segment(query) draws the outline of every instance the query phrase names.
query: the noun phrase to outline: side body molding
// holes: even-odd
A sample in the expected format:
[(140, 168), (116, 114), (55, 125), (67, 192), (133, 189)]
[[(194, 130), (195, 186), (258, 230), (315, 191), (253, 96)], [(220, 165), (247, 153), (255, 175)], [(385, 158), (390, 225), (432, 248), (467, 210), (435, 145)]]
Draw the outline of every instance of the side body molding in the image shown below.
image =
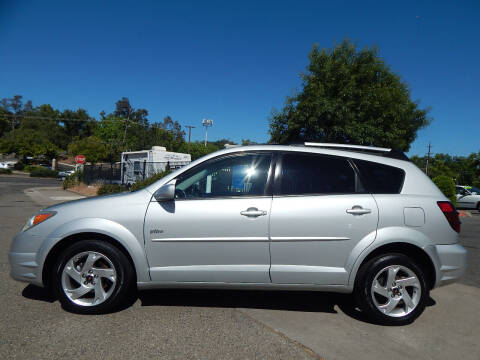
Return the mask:
[(52, 248), (59, 242), (72, 235), (83, 233), (99, 233), (110, 237), (119, 243), (126, 249), (133, 261), (137, 277), (137, 282), (150, 282), (150, 278), (149, 269), (143, 244), (144, 240), (136, 238), (132, 232), (122, 225), (116, 222), (110, 220), (99, 218), (84, 218), (65, 223), (49, 234), (37, 254), (37, 263), (43, 268), (46, 257)]

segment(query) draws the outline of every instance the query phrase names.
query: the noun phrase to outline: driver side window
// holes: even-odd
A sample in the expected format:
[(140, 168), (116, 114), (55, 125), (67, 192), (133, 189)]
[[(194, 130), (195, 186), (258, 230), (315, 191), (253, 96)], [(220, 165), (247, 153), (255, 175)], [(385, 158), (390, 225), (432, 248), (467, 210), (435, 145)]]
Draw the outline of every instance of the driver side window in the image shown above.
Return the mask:
[(245, 154), (238, 154), (231, 156), (210, 160), (192, 169), (178, 179), (176, 184), (175, 199), (196, 199), (237, 196), (261, 196), (265, 194), (266, 186), (271, 159), (271, 154), (262, 153), (256, 154), (249, 153)]

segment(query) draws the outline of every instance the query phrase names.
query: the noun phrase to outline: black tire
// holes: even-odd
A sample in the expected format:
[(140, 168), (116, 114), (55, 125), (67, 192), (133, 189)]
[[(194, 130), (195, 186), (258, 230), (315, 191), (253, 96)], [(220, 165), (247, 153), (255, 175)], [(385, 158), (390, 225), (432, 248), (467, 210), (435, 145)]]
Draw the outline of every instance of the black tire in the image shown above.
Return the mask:
[[(102, 314), (111, 312), (120, 308), (130, 300), (135, 289), (135, 277), (133, 268), (125, 254), (113, 245), (107, 242), (99, 240), (82, 240), (71, 245), (61, 252), (52, 270), (52, 289), (65, 310), (76, 313), (83, 314)], [(65, 267), (71, 258), (79, 254), (89, 251), (99, 253), (109, 259), (115, 271), (116, 278), (116, 282), (110, 285), (112, 289), (108, 298), (103, 302), (99, 304), (86, 306), (75, 303), (68, 297), (63, 289), (62, 282), (62, 274)], [(87, 294), (86, 296), (93, 296)]]
[[(404, 325), (412, 323), (424, 311), (429, 294), (429, 290), (424, 270), (419, 266), (408, 256), (398, 253), (391, 253), (378, 256), (373, 258), (361, 266), (357, 274), (354, 292), (355, 299), (357, 304), (367, 317), (375, 323), (386, 325)], [(415, 274), (419, 281), (421, 292), (419, 300), (415, 308), (409, 313), (405, 315), (396, 317), (387, 315), (381, 312), (377, 307), (371, 291), (374, 279), (377, 274), (387, 267), (393, 265), (399, 265), (407, 268)], [(400, 302), (400, 306), (404, 303)], [(406, 289), (401, 290), (406, 292)]]

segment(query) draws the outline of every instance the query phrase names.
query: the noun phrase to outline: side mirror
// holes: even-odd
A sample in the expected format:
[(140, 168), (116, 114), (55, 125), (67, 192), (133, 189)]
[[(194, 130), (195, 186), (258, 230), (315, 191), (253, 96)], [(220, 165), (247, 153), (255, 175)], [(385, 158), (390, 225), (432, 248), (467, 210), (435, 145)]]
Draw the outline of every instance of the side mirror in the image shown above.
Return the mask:
[(170, 183), (164, 185), (157, 190), (153, 195), (157, 201), (161, 202), (166, 201), (170, 201), (174, 200), (175, 192), (175, 183)]

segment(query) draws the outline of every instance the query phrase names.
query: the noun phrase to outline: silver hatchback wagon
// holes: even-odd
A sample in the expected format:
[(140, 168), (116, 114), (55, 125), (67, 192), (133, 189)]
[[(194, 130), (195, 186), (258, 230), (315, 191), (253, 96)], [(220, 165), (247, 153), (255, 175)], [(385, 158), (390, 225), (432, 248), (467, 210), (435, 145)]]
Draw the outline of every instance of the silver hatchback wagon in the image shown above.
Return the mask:
[(114, 311), (137, 289), (186, 287), (201, 288), (300, 290), (353, 293), (360, 309), (376, 323), (403, 324), (413, 321), (424, 309), (431, 289), (458, 279), (466, 268), (466, 251), (458, 242), (460, 223), (456, 209), (427, 176), (401, 153), (388, 149), (349, 145), (307, 143), (299, 146), (259, 145), (226, 149), (206, 156), (168, 175), (146, 188), (135, 192), (90, 198), (52, 206), (35, 214), (13, 240), (9, 256), (12, 278), (51, 289), (67, 311), (90, 314)]

